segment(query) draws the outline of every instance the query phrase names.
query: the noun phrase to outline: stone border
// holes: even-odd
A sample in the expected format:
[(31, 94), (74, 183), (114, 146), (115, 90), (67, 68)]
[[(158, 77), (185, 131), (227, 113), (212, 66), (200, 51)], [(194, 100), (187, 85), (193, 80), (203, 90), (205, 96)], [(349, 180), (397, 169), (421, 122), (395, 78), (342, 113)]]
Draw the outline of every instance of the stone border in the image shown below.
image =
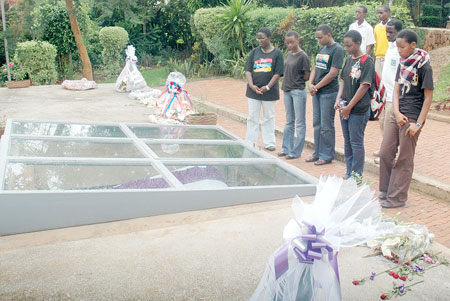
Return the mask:
[(450, 123), (450, 116), (447, 116), (435, 113), (429, 112), (427, 116), (427, 119), (435, 120), (436, 121)]
[[(419, 192), (440, 200), (450, 202), (450, 185), (428, 177), (415, 173), (414, 172), (410, 187)], [(198, 98), (192, 97), (193, 101), (208, 110), (215, 112), (219, 115), (237, 121), (246, 125), (247, 116), (240, 112), (228, 108), (224, 106), (215, 104), (205, 100), (199, 100)], [(374, 163), (374, 158), (366, 156), (365, 163), (365, 167), (366, 171), (379, 175), (379, 165)], [(344, 149), (337, 147), (335, 156), (337, 161), (345, 162), (344, 153)], [(305, 145), (309, 148), (314, 149), (314, 142), (312, 138), (306, 136)], [(283, 136), (283, 129), (277, 126), (276, 125), (275, 132), (276, 136), (281, 137)], [(445, 117), (444, 115), (445, 120), (436, 119), (432, 116), (434, 120), (442, 121), (450, 123), (450, 117)]]

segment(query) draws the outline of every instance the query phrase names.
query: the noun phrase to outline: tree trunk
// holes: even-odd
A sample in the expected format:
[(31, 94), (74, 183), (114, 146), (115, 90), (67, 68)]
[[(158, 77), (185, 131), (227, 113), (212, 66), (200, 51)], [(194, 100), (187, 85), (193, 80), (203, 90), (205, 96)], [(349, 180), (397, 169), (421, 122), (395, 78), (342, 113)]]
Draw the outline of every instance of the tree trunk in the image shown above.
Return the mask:
[(65, 0), (69, 16), (71, 27), (82, 63), (83, 71), (83, 76), (89, 80), (93, 80), (93, 76), (91, 62), (90, 62), (86, 48), (83, 42), (82, 35), (79, 28), (74, 8), (73, 1), (71, 0)]

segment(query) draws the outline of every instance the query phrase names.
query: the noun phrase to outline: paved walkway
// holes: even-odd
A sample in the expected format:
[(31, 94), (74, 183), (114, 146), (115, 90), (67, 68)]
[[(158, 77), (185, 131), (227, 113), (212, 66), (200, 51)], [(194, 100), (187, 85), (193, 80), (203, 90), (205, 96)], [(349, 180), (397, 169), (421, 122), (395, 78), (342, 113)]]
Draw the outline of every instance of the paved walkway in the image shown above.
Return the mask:
[[(450, 158), (447, 157), (450, 143), (450, 124), (432, 120), (427, 120), (420, 136), (416, 152), (415, 169), (415, 173), (436, 179), (450, 185)], [(244, 81), (231, 79), (216, 79), (218, 80), (200, 81), (188, 83), (186, 88), (190, 94), (213, 103), (218, 104), (248, 115), (248, 107), (245, 92), (246, 83)], [(366, 156), (373, 157), (373, 152), (379, 148), (382, 139), (378, 121), (369, 121), (365, 134), (365, 142)], [(281, 96), (281, 101), (277, 101), (276, 106), (276, 125), (283, 128), (285, 123), (285, 111), (283, 102)], [(307, 105), (307, 137), (313, 138), (312, 117), (312, 103), (311, 96), (308, 94)], [(335, 119), (336, 137), (336, 147), (344, 148), (344, 142), (341, 127), (337, 114)]]
[[(447, 155), (450, 142), (450, 124), (428, 119), (419, 140), (416, 155), (415, 168), (416, 172), (441, 182), (450, 183), (450, 175), (448, 171), (450, 167), (450, 159)], [(384, 210), (389, 215), (394, 215), (399, 212), (403, 220), (427, 225), (430, 231), (435, 233), (437, 241), (450, 248), (450, 202), (429, 197), (411, 190), (406, 208)], [(216, 80), (200, 81), (188, 83), (186, 89), (196, 98), (229, 108), (247, 115), (247, 101), (245, 97), (245, 82), (232, 79), (218, 79)], [(317, 177), (330, 174), (345, 175), (345, 164), (336, 160), (331, 164), (318, 167), (307, 163), (303, 159), (287, 161), (305, 171)], [(378, 121), (370, 121), (367, 126), (365, 143), (366, 153), (369, 157), (381, 143), (381, 137)], [(246, 126), (242, 123), (219, 116), (219, 125), (241, 137), (245, 136)], [(285, 119), (283, 101), (278, 101), (276, 105), (276, 124), (279, 128), (284, 126)], [(307, 99), (307, 136), (312, 138), (312, 112), (311, 97)], [(342, 133), (338, 118), (336, 118), (336, 146), (342, 148), (344, 146)], [(365, 172), (364, 177), (373, 182), (372, 189), (378, 189), (378, 175)], [(309, 149), (305, 149), (301, 158), (306, 158), (313, 152)], [(277, 137), (277, 149), (281, 150), (281, 139)], [(262, 146), (261, 139), (258, 145)]]

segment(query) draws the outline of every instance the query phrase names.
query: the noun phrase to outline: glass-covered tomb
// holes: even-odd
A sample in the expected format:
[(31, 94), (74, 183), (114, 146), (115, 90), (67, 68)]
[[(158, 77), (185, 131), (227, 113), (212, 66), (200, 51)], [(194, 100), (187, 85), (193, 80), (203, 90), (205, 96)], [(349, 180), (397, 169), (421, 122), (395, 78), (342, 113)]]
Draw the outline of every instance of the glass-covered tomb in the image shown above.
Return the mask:
[(314, 194), (316, 179), (271, 155), (249, 145), (239, 138), (218, 126), (178, 126), (118, 123), (95, 123), (60, 121), (40, 121), (9, 119), (0, 146), (0, 235), (4, 235), (163, 214), (286, 198)]

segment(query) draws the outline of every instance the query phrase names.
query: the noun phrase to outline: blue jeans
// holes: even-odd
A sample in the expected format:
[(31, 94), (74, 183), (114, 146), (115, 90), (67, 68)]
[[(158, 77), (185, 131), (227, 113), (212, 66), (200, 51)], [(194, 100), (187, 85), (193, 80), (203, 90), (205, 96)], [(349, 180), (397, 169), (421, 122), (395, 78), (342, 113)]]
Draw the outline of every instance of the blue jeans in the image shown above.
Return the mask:
[[(282, 148), (283, 152), (293, 157), (300, 157), (305, 144), (306, 126), (305, 114), (306, 110), (306, 90), (295, 89), (288, 92), (284, 92), (284, 100), (286, 115), (286, 124), (284, 130)], [(297, 138), (294, 143), (294, 134), (296, 131)]]
[(348, 119), (346, 120), (341, 119), (341, 124), (344, 138), (345, 146), (346, 173), (346, 177), (350, 177), (352, 174), (352, 172), (356, 173), (362, 176), (364, 167), (365, 154), (364, 145), (364, 132), (368, 121), (370, 116), (370, 107), (367, 113), (360, 115), (350, 114)]
[(332, 93), (324, 94), (318, 93), (313, 96), (313, 117), (314, 139), (314, 150), (313, 157), (329, 161), (335, 159), (335, 130), (334, 121), (335, 111), (334, 106), (337, 94), (337, 91)]

